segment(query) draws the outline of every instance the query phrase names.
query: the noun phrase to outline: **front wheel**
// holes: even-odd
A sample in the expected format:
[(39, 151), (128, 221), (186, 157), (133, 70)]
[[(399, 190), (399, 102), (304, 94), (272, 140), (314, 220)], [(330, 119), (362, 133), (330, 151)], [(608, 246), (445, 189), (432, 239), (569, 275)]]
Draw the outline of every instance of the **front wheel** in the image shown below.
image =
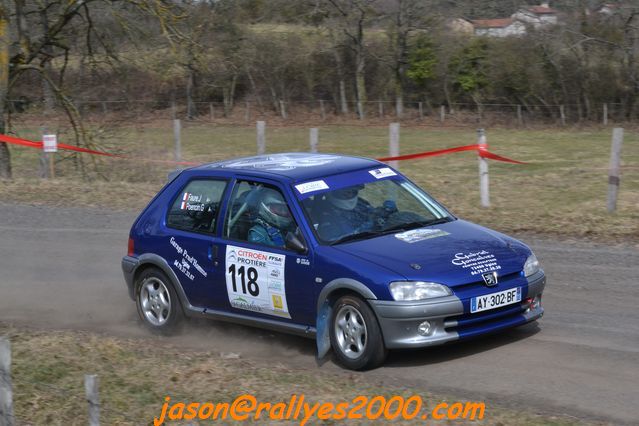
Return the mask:
[(364, 300), (356, 296), (347, 295), (338, 299), (333, 308), (330, 331), (331, 346), (340, 364), (349, 369), (356, 370), (364, 370), (378, 367), (383, 363), (387, 355), (380, 328), (374, 313)]
[(136, 281), (136, 302), (138, 314), (146, 326), (154, 332), (160, 334), (169, 334), (177, 329), (183, 319), (183, 315), (180, 303), (172, 284), (168, 278), (161, 270), (154, 268), (149, 268), (142, 272)]

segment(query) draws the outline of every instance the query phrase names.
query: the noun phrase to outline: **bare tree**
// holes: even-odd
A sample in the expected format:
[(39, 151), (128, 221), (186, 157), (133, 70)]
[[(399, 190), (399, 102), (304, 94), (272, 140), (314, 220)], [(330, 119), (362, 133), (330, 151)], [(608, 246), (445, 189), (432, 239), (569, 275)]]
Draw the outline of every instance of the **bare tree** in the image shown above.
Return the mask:
[[(64, 89), (64, 77), (73, 42), (79, 34), (83, 34), (89, 56), (100, 52), (112, 53), (105, 42), (106, 39), (96, 26), (92, 13), (95, 8), (112, 12), (120, 17), (124, 11), (157, 18), (162, 32), (168, 36), (172, 36), (172, 25), (177, 16), (174, 3), (169, 0), (43, 0), (26, 2), (25, 0), (0, 0), (0, 132), (5, 133), (5, 117), (7, 113), (7, 101), (12, 87), (21, 76), (28, 72), (35, 72), (42, 78), (63, 108), (73, 128), (77, 145), (88, 145), (90, 141), (78, 110)], [(5, 143), (0, 143), (0, 178), (11, 178), (11, 165), (9, 149)], [(51, 62), (60, 56), (65, 60), (55, 79), (49, 71)], [(10, 25), (15, 26), (16, 30), (11, 32)]]

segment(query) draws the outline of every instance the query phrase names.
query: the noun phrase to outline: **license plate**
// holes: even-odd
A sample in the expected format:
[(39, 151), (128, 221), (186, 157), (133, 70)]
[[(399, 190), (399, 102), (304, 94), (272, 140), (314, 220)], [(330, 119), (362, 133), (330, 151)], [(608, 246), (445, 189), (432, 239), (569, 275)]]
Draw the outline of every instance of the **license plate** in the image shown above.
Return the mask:
[(479, 312), (494, 309), (503, 306), (519, 302), (521, 301), (521, 288), (519, 287), (507, 290), (476, 297), (471, 299), (471, 313)]

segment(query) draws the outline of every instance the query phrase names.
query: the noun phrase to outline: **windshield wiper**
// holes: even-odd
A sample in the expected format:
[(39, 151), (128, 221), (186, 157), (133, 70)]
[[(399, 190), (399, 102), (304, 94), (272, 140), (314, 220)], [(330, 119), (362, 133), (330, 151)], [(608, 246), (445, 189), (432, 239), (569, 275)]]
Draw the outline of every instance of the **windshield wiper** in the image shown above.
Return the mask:
[(365, 232), (360, 232), (346, 235), (330, 243), (331, 246), (334, 245), (346, 242), (351, 241), (362, 239), (372, 236), (377, 236), (386, 231), (363, 231)]
[(396, 225), (392, 227), (384, 229), (384, 232), (397, 231), (405, 231), (417, 228), (450, 222), (452, 218), (448, 217), (445, 217), (431, 220), (427, 220), (410, 222), (405, 223)]

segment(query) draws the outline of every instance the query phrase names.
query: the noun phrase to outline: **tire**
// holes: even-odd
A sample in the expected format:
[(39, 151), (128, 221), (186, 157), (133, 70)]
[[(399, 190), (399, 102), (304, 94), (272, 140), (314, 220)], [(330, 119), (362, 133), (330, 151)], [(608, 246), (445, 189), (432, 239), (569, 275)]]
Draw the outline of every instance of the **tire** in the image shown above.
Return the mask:
[(171, 281), (162, 271), (156, 268), (147, 268), (136, 278), (135, 287), (136, 305), (138, 314), (144, 325), (156, 334), (170, 335), (177, 331), (183, 322), (184, 316), (179, 299)]
[(353, 370), (366, 370), (375, 368), (381, 365), (386, 358), (388, 352), (384, 344), (380, 328), (375, 314), (365, 301), (356, 296), (347, 295), (338, 299), (334, 305), (329, 329), (331, 344), (334, 353), (339, 363), (346, 368)]

